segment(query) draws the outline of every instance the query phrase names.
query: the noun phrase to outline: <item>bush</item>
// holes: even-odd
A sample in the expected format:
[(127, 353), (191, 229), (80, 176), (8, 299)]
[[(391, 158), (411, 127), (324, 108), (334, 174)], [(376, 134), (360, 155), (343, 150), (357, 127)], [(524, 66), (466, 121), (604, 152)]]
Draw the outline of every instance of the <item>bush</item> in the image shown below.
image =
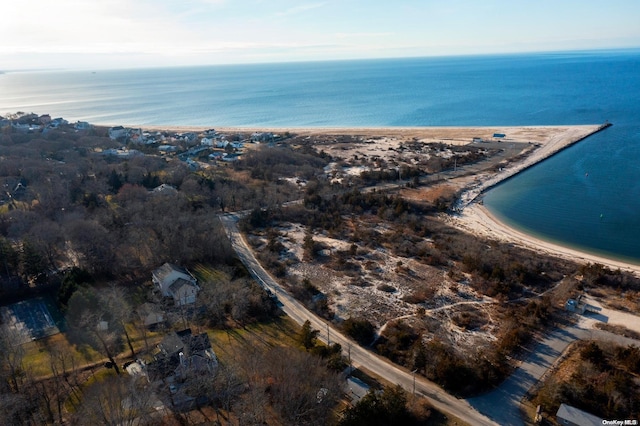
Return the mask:
[(355, 339), (359, 343), (363, 345), (369, 345), (374, 340), (375, 336), (375, 328), (372, 323), (365, 319), (359, 319), (349, 318), (343, 322), (342, 326), (342, 330), (351, 337)]

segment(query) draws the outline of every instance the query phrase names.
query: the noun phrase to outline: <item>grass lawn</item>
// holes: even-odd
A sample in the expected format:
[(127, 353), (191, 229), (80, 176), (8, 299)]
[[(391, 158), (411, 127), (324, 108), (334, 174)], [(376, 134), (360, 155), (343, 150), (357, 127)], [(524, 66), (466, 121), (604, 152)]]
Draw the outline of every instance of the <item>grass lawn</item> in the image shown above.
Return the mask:
[(249, 325), (244, 328), (238, 328), (223, 330), (209, 330), (208, 333), (214, 351), (222, 363), (232, 363), (239, 355), (248, 353), (250, 351), (261, 350), (266, 351), (274, 347), (283, 346), (301, 347), (297, 340), (300, 328), (294, 321), (287, 317), (283, 316), (268, 323), (261, 323)]

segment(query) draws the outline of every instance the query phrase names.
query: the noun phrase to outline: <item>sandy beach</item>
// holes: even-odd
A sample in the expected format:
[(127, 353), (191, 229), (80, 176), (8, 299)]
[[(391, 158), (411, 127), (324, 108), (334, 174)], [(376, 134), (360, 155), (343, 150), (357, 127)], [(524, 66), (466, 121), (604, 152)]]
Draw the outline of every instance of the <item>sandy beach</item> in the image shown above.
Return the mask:
[(513, 244), (542, 253), (581, 263), (598, 263), (613, 269), (619, 269), (630, 272), (640, 276), (640, 266), (599, 256), (549, 242), (524, 233), (511, 227), (500, 221), (494, 216), (481, 204), (475, 202), (468, 205), (460, 214), (452, 219), (453, 224), (471, 233), (485, 237), (513, 243)]
[(581, 251), (540, 239), (515, 229), (500, 221), (481, 204), (481, 197), (482, 193), (500, 182), (549, 157), (595, 131), (588, 132), (588, 126), (576, 126), (563, 133), (554, 135), (545, 142), (536, 150), (522, 161), (508, 169), (491, 177), (481, 179), (480, 183), (469, 186), (466, 192), (462, 194), (459, 214), (451, 217), (453, 224), (471, 233), (489, 238), (510, 242), (517, 245), (546, 254), (581, 263), (599, 263), (613, 269), (618, 269), (630, 272), (640, 276), (640, 265), (633, 264)]
[[(458, 208), (458, 214), (450, 217), (452, 224), (468, 232), (481, 236), (505, 241), (543, 253), (574, 261), (585, 263), (599, 263), (614, 269), (621, 269), (640, 275), (640, 266), (580, 251), (543, 240), (510, 227), (496, 218), (480, 203), (483, 192), (529, 167), (538, 163), (582, 139), (598, 131), (601, 125), (574, 125), (570, 126), (503, 126), (475, 127), (372, 127), (298, 128), (294, 127), (278, 128), (215, 127), (216, 131), (225, 134), (263, 132), (272, 132), (276, 134), (291, 133), (299, 136), (328, 135), (347, 135), (370, 139), (383, 138), (385, 142), (392, 141), (399, 144), (405, 141), (438, 142), (453, 144), (469, 144), (475, 137), (486, 141), (493, 140), (494, 133), (501, 133), (506, 136), (500, 139), (504, 144), (525, 142), (536, 145), (536, 149), (520, 161), (496, 173), (481, 173), (471, 178), (463, 178), (458, 182), (464, 189)], [(150, 131), (202, 132), (215, 126), (150, 126), (142, 125), (129, 127), (139, 127)]]

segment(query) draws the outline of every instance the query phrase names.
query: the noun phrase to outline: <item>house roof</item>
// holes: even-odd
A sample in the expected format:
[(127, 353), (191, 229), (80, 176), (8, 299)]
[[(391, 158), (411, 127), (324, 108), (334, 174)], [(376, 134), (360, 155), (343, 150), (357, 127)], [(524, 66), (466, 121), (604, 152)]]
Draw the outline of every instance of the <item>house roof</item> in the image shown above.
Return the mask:
[(163, 280), (167, 278), (171, 273), (175, 272), (179, 272), (185, 274), (189, 274), (185, 269), (170, 263), (165, 263), (160, 267), (153, 272), (153, 273), (159, 280)]
[(193, 335), (190, 328), (176, 332), (170, 332), (157, 347), (162, 351), (154, 357), (156, 360), (148, 365), (148, 371), (152, 380), (161, 379), (175, 373), (174, 372), (180, 365), (180, 352), (187, 358), (190, 366), (197, 371), (202, 371), (206, 368), (210, 368), (210, 363), (217, 364), (217, 359), (211, 345), (208, 335), (204, 333)]
[(181, 288), (187, 286), (194, 287), (198, 288), (195, 282), (186, 280), (182, 278), (177, 278), (173, 283), (169, 285), (169, 289), (172, 293), (176, 294)]
[(168, 192), (173, 193), (177, 192), (177, 190), (174, 186), (166, 184), (162, 183), (164, 184), (162, 184), (158, 186), (153, 189), (153, 192)]
[(200, 351), (204, 351), (211, 348), (211, 344), (209, 338), (209, 337), (206, 333), (202, 333), (194, 336), (191, 336), (188, 342), (189, 352), (193, 354)]
[(164, 322), (164, 316), (160, 309), (159, 309), (154, 305), (150, 303), (144, 303), (137, 308), (137, 313), (143, 318), (145, 326), (149, 326), (157, 324)]
[(576, 425), (587, 426), (594, 426), (603, 424), (603, 420), (591, 414), (569, 405), (562, 403), (556, 414), (557, 418), (566, 420)]
[(184, 349), (185, 345), (183, 341), (176, 332), (172, 332), (164, 337), (162, 341), (158, 346), (158, 347), (165, 355), (170, 356)]

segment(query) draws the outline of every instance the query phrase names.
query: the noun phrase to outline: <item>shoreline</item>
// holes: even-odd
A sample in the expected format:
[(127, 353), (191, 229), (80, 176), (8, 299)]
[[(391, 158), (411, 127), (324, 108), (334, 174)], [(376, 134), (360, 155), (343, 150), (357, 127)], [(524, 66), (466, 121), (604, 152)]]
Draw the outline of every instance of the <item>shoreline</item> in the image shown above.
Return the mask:
[(591, 253), (572, 247), (549, 241), (537, 236), (522, 231), (500, 220), (483, 205), (481, 201), (483, 193), (500, 183), (513, 177), (519, 173), (549, 158), (559, 152), (611, 126), (608, 121), (590, 133), (575, 138), (555, 138), (533, 152), (522, 161), (475, 186), (469, 188), (462, 193), (456, 215), (450, 217), (455, 225), (473, 234), (508, 242), (541, 253), (580, 263), (598, 263), (610, 268), (623, 270), (640, 277), (640, 265), (600, 254)]
[[(599, 125), (589, 124), (565, 125), (519, 125), (455, 126), (336, 126), (324, 127), (302, 126), (284, 126), (280, 127), (274, 126), (210, 126), (176, 125), (112, 124), (105, 124), (95, 123), (96, 126), (105, 127), (122, 126), (126, 128), (139, 128), (144, 130), (186, 132), (186, 131), (203, 132), (210, 129), (214, 129), (220, 133), (242, 133), (265, 132), (283, 133), (288, 132), (300, 135), (335, 135), (350, 135), (357, 134), (367, 136), (407, 136), (417, 134), (422, 134), (430, 136), (444, 132), (446, 134), (453, 131), (463, 133), (465, 136), (472, 133), (480, 136), (499, 132), (506, 133), (541, 130), (587, 128), (595, 128)], [(535, 142), (545, 142), (541, 138)], [(505, 142), (513, 141), (508, 137)]]
[[(123, 126), (155, 131), (203, 131), (214, 128), (221, 133), (288, 132), (304, 135), (354, 135), (374, 137), (409, 137), (442, 138), (446, 144), (445, 136), (469, 137), (473, 135), (481, 136), (498, 132), (510, 134), (524, 131), (519, 136), (531, 139), (530, 143), (536, 143), (540, 146), (523, 159), (498, 173), (483, 173), (473, 176), (479, 179), (467, 185), (460, 198), (456, 216), (448, 216), (454, 225), (473, 234), (509, 242), (547, 255), (551, 255), (572, 261), (598, 263), (616, 269), (626, 270), (640, 276), (640, 265), (605, 257), (547, 241), (514, 228), (499, 220), (480, 204), (482, 194), (489, 189), (567, 148), (609, 127), (610, 122), (599, 125), (547, 125), (525, 126), (482, 126), (368, 127), (255, 127), (175, 126), (177, 125), (123, 125)], [(549, 131), (552, 135), (541, 135), (537, 139), (534, 134), (536, 129)], [(502, 142), (523, 142), (507, 138)], [(550, 130), (558, 130), (554, 134)]]
[(501, 221), (485, 207), (477, 202), (468, 206), (457, 216), (451, 218), (459, 227), (475, 234), (504, 241), (510, 242), (521, 247), (536, 251), (540, 253), (557, 257), (564, 259), (581, 263), (598, 263), (615, 270), (619, 269), (640, 276), (640, 265), (635, 264), (587, 252), (574, 248), (554, 243), (521, 231)]

